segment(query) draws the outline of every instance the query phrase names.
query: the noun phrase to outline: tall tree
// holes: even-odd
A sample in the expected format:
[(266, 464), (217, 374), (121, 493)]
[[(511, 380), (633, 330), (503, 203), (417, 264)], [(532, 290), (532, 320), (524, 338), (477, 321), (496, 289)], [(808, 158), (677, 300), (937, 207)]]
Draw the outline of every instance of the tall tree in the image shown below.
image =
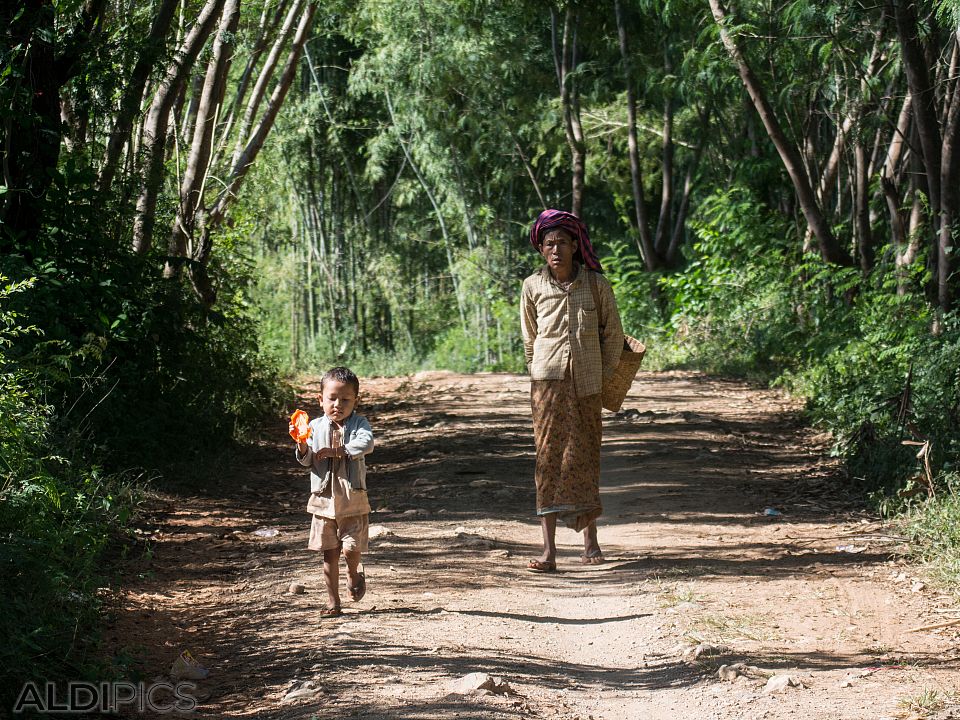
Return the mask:
[(795, 144), (790, 141), (782, 127), (759, 79), (754, 72), (736, 39), (729, 30), (730, 23), (727, 12), (719, 0), (708, 0), (719, 31), (721, 39), (739, 73), (744, 86), (792, 182), (802, 212), (812, 232), (817, 239), (822, 257), (829, 262), (848, 266), (852, 261), (849, 255), (839, 244), (833, 234), (818, 202), (800, 154)]
[(637, 136), (637, 100), (628, 41), (628, 33), (620, 0), (615, 0), (614, 6), (618, 32), (618, 37), (626, 91), (628, 149), (630, 165), (631, 183), (638, 235), (638, 248), (648, 270), (656, 270), (659, 265), (659, 259), (650, 230), (647, 216)]
[(4, 191), (0, 204), (0, 221), (3, 227), (0, 247), (10, 247), (19, 240), (33, 237), (42, 225), (43, 200), (55, 174), (64, 138), (60, 97), (63, 86), (80, 71), (100, 30), (99, 25), (106, 4), (104, 0), (85, 0), (78, 17), (61, 42), (55, 6), (45, 0), (29, 0), (22, 3), (7, 4), (0, 12), (0, 21), (10, 53), (6, 58), (2, 99), (5, 110), (0, 127)]
[(141, 190), (137, 202), (133, 228), (133, 249), (140, 254), (145, 254), (152, 246), (157, 203), (164, 174), (164, 165), (168, 144), (168, 129), (174, 104), (196, 60), (217, 23), (225, 0), (207, 0), (183, 41), (174, 53), (155, 92), (142, 128), (143, 142), (143, 157), (140, 163)]
[(569, 0), (565, 7), (562, 34), (558, 39), (558, 21), (556, 9), (551, 5), (551, 28), (554, 60), (560, 97), (564, 129), (571, 156), (571, 197), (570, 204), (571, 212), (578, 217), (582, 216), (585, 181), (587, 151), (581, 118), (580, 95), (577, 81), (579, 10), (574, 0)]
[[(941, 310), (949, 311), (953, 304), (952, 290), (955, 247), (954, 237), (960, 223), (960, 94), (956, 90), (956, 80), (945, 76), (942, 82), (947, 91), (940, 93), (932, 78), (928, 58), (940, 50), (933, 43), (945, 42), (949, 48), (960, 40), (960, 31), (944, 33), (931, 6), (911, 0), (889, 0), (887, 7), (893, 16), (910, 94), (924, 168), (923, 178), (930, 206), (932, 231), (931, 254), (934, 261), (934, 280), (937, 303)], [(921, 31), (921, 9), (924, 13), (923, 23), (928, 27), (925, 33)]]

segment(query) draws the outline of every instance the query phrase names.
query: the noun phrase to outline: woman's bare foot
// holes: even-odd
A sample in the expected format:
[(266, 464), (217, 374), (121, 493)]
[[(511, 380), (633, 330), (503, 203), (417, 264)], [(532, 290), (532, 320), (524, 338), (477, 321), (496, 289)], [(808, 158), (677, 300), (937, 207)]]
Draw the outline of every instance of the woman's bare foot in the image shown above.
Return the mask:
[(591, 523), (588, 527), (584, 529), (584, 552), (581, 556), (581, 562), (584, 564), (600, 564), (604, 562), (602, 551), (598, 542), (597, 533), (597, 528), (595, 523)]
[(555, 548), (551, 553), (551, 549), (546, 549), (536, 558), (539, 562), (550, 563), (555, 563), (556, 557), (556, 553)]
[(552, 573), (557, 571), (555, 559), (547, 561), (539, 559), (533, 559), (528, 562), (527, 568), (530, 572), (541, 573)]
[(544, 548), (542, 553), (537, 559), (529, 561), (527, 569), (536, 572), (551, 572), (556, 570), (556, 547), (555, 538), (557, 517), (557, 513), (549, 513), (541, 516), (541, 524)]

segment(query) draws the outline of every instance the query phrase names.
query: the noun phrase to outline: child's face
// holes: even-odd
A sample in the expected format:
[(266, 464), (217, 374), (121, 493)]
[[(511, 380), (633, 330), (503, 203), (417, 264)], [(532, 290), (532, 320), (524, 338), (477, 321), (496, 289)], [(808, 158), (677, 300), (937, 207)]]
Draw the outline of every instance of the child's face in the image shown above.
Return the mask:
[(357, 402), (357, 395), (352, 385), (331, 379), (324, 384), (320, 399), (325, 414), (330, 420), (341, 422), (345, 420), (352, 414)]

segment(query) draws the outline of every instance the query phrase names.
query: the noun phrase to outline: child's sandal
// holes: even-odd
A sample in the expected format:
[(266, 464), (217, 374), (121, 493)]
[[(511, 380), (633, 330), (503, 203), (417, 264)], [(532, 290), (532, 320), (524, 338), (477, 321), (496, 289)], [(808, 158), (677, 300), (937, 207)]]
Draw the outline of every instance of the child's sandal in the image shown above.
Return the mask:
[(356, 602), (360, 600), (364, 597), (366, 590), (365, 574), (361, 571), (358, 575), (357, 585), (349, 587), (349, 592), (352, 600)]
[(329, 618), (341, 616), (343, 613), (341, 607), (337, 606), (329, 609), (329, 607), (325, 608), (320, 611), (320, 616)]

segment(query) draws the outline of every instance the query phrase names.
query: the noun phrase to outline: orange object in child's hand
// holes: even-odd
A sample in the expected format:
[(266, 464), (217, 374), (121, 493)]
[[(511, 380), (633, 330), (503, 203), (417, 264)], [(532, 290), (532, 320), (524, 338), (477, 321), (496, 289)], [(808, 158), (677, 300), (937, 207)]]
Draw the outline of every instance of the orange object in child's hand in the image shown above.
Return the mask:
[(289, 434), (296, 442), (301, 443), (307, 440), (311, 434), (311, 429), (309, 425), (310, 418), (304, 410), (297, 409), (291, 417), (289, 427)]

